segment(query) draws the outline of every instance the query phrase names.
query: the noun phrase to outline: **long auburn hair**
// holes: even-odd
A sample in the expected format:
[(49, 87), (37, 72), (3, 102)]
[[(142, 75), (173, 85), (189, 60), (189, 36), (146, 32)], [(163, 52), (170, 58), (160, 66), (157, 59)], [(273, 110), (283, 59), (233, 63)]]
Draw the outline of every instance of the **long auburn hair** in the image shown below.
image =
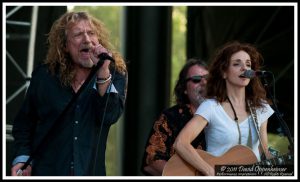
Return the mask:
[(199, 59), (194, 58), (190, 58), (186, 63), (182, 69), (179, 74), (179, 77), (175, 86), (174, 91), (176, 102), (178, 104), (189, 104), (190, 102), (189, 98), (188, 97), (184, 92), (185, 91), (187, 87), (186, 80), (189, 69), (193, 66), (196, 65), (200, 66), (206, 69), (208, 69), (208, 68), (205, 62)]
[[(260, 54), (255, 46), (248, 43), (241, 43), (237, 41), (227, 43), (216, 51), (211, 61), (210, 60), (209, 73), (210, 73), (207, 80), (207, 98), (215, 98), (219, 103), (224, 102), (227, 98), (226, 83), (223, 77), (223, 73), (228, 69), (230, 61), (231, 56), (235, 53), (242, 50), (249, 54), (251, 61), (251, 69), (255, 71), (259, 70), (263, 61), (262, 55)], [(252, 106), (257, 107), (262, 107), (262, 101), (269, 101), (266, 97), (266, 92), (259, 78), (255, 77), (256, 78), (251, 79), (249, 84), (246, 87), (246, 97), (250, 102)]]
[(65, 51), (67, 38), (67, 31), (70, 26), (71, 25), (75, 24), (81, 20), (85, 20), (89, 21), (92, 27), (96, 33), (98, 38), (99, 43), (103, 45), (108, 51), (112, 52), (112, 57), (114, 58), (116, 71), (117, 71), (125, 75), (127, 71), (125, 62), (119, 52), (115, 51), (113, 47), (109, 41), (109, 32), (101, 21), (93, 17), (86, 12), (67, 12), (54, 22), (48, 35), (48, 41), (49, 47), (46, 58), (45, 63), (49, 65), (49, 71), (53, 74), (59, 73), (61, 83), (66, 86), (70, 85), (75, 75), (71, 58), (69, 54)]

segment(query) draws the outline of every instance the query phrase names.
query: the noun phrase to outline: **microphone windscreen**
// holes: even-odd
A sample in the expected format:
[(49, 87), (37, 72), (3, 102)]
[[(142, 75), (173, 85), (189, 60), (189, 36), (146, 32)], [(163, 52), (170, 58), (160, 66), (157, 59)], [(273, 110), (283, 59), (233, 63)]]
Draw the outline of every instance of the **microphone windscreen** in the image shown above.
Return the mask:
[(102, 53), (97, 57), (101, 60), (99, 61), (103, 61), (107, 59), (113, 62), (115, 62), (115, 60), (110, 56), (106, 53)]
[(254, 78), (256, 76), (256, 72), (253, 70), (246, 70), (243, 75), (244, 77), (249, 78)]

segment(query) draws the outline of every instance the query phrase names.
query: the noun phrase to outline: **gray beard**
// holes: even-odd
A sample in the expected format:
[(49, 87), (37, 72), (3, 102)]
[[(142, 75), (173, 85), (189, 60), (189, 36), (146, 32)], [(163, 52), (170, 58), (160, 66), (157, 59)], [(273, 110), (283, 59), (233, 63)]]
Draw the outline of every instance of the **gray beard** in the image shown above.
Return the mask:
[(198, 107), (202, 102), (203, 102), (205, 98), (201, 95), (204, 93), (200, 91), (201, 89), (202, 88), (198, 87), (194, 90), (195, 100), (193, 101), (194, 103), (192, 104), (196, 104), (194, 105)]
[(192, 105), (196, 108), (203, 102), (205, 98), (199, 94), (195, 97), (197, 98), (192, 101)]

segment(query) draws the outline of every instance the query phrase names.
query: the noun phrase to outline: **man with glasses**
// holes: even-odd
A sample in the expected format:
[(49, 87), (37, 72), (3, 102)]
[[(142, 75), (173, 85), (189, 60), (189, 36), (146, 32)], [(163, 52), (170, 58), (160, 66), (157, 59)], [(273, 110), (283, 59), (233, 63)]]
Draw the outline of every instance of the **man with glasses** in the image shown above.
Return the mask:
[[(142, 170), (145, 175), (153, 175), (158, 176), (162, 175), (163, 169), (166, 163), (174, 153), (173, 144), (178, 134), (188, 121), (193, 117), (194, 113), (203, 100), (206, 93), (206, 78), (208, 74), (207, 65), (202, 61), (198, 59), (189, 59), (182, 69), (179, 75), (179, 78), (174, 89), (174, 92), (176, 100), (176, 105), (164, 110), (161, 114), (158, 120), (155, 121), (149, 136), (147, 144), (145, 148), (144, 159), (143, 158)], [(204, 149), (205, 145), (204, 135), (202, 134), (197, 137), (192, 143), (195, 148)]]

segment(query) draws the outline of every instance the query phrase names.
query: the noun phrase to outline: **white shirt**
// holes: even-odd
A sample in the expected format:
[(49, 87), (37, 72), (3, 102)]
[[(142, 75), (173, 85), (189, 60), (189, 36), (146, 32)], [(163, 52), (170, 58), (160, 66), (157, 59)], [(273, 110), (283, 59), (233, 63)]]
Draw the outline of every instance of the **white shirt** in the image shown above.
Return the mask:
[[(206, 99), (198, 108), (194, 114), (200, 115), (208, 121), (208, 125), (204, 128), (207, 148), (207, 152), (215, 156), (220, 156), (234, 146), (238, 144), (239, 134), (236, 122), (232, 119), (228, 115), (220, 104), (214, 99)], [(259, 162), (260, 161), (260, 157), (258, 148), (259, 144), (259, 140), (251, 115), (249, 115), (245, 120), (239, 123), (240, 128), (241, 132), (241, 144), (246, 146), (249, 134), (249, 121), (250, 123), (252, 139), (252, 149), (256, 156)], [(263, 104), (263, 107), (256, 110), (258, 124), (260, 129), (261, 124), (267, 120), (274, 112), (269, 104)]]

